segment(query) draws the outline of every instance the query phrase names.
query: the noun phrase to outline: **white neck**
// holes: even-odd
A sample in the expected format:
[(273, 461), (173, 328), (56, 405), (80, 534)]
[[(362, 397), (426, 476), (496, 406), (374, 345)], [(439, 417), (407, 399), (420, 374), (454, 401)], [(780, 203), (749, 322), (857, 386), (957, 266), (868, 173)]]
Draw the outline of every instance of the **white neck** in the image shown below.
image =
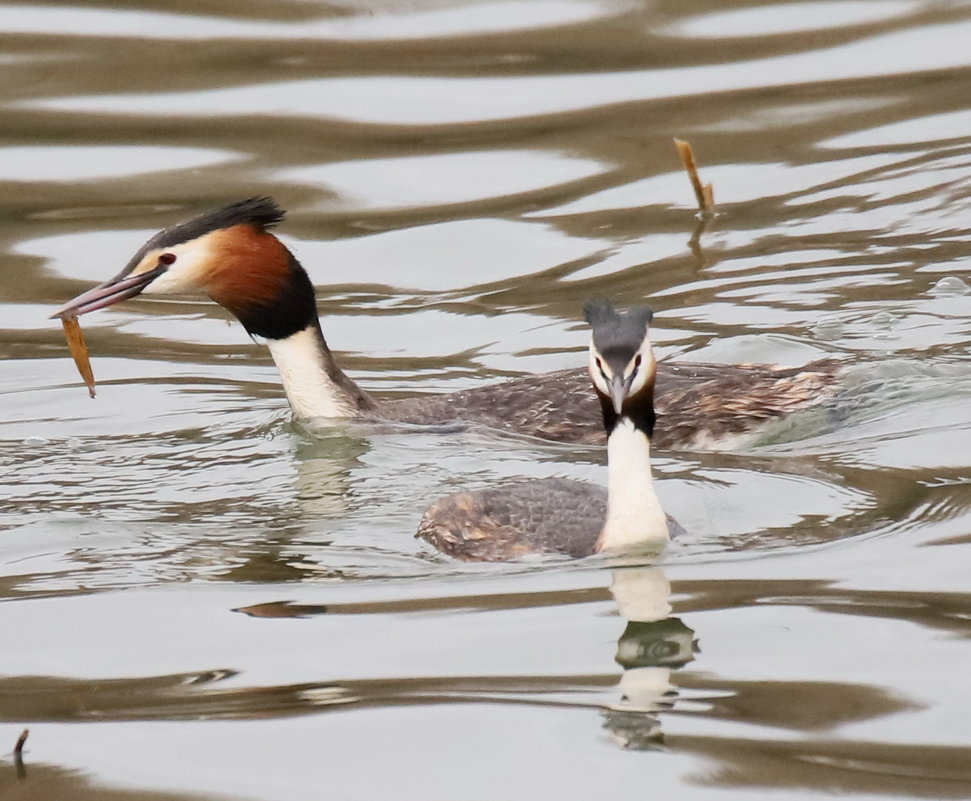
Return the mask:
[(629, 418), (620, 418), (608, 438), (608, 502), (607, 517), (598, 541), (597, 550), (601, 550), (664, 542), (670, 538), (666, 516), (654, 491), (650, 457), (650, 442), (646, 434), (634, 426)]
[(306, 328), (284, 339), (266, 340), (271, 355), (279, 371), (290, 406), (296, 418), (339, 418), (356, 416), (362, 413), (353, 392), (340, 384), (345, 383), (362, 395), (355, 385), (338, 368), (320, 333), (318, 324), (314, 322)]

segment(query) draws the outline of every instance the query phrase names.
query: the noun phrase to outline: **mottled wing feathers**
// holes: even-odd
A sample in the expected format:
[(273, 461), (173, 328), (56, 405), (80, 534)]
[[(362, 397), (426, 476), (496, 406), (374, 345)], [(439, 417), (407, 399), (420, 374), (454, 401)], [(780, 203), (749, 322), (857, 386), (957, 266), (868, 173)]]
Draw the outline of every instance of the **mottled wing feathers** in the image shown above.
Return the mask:
[[(659, 362), (655, 392), (656, 424), (651, 444), (656, 448), (669, 449), (702, 447), (717, 443), (719, 439), (746, 433), (764, 422), (829, 399), (838, 391), (838, 360), (821, 360), (799, 368), (783, 368), (767, 365), (726, 365)], [(420, 424), (466, 421), (513, 433), (555, 441), (594, 444), (606, 442), (601, 410), (585, 367), (520, 378), (449, 394), (386, 401), (380, 405), (379, 414), (387, 419)]]
[(729, 437), (746, 433), (769, 421), (832, 398), (837, 391), (839, 362), (835, 360), (821, 360), (799, 368), (782, 368), (764, 365), (738, 365), (678, 364), (660, 372), (655, 403), (657, 415), (654, 443), (659, 447), (707, 447)]
[(391, 400), (381, 403), (378, 413), (387, 419), (425, 425), (459, 421), (468, 422), (525, 436), (530, 436), (553, 441), (602, 444), (605, 440), (601, 413), (585, 369), (572, 369), (536, 376), (526, 376), (473, 389), (440, 395)]
[(444, 553), (458, 559), (472, 561), (506, 561), (531, 553), (560, 553), (579, 558), (593, 553), (606, 513), (606, 491), (600, 487), (567, 479), (551, 478), (511, 482), (475, 492), (459, 492), (439, 500), (427, 508), (416, 534)]

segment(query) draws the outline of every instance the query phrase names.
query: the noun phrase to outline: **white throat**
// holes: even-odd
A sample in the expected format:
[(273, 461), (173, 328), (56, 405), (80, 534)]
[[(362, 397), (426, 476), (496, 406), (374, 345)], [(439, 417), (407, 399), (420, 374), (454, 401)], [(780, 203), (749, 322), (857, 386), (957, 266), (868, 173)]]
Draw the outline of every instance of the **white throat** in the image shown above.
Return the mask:
[(597, 550), (629, 547), (651, 543), (661, 543), (670, 539), (667, 519), (654, 490), (650, 456), (650, 442), (647, 436), (627, 418), (621, 418), (608, 438), (608, 490), (607, 517), (598, 541)]
[(315, 322), (306, 328), (284, 339), (266, 341), (271, 355), (279, 371), (289, 404), (296, 418), (337, 418), (358, 416), (358, 410), (347, 394), (333, 379), (327, 367), (333, 358), (327, 350)]

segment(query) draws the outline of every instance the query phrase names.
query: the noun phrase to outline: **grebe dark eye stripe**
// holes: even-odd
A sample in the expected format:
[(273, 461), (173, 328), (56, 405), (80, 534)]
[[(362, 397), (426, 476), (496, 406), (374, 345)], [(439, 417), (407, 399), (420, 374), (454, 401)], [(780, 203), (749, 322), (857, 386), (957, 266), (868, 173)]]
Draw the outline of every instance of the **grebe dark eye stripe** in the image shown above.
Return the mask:
[(596, 359), (596, 365), (601, 375), (605, 381), (609, 381), (609, 377), (603, 367), (602, 360), (598, 356)]

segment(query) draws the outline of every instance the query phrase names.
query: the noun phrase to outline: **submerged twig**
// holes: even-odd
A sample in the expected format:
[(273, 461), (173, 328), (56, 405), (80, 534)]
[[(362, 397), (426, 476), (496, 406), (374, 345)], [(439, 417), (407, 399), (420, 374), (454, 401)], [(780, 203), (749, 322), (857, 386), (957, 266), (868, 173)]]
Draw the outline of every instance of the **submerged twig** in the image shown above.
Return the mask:
[(674, 142), (695, 194), (699, 209), (697, 222), (688, 243), (691, 250), (697, 259), (701, 267), (707, 267), (707, 261), (701, 246), (701, 237), (714, 218), (714, 196), (712, 183), (702, 184), (698, 171), (692, 148), (688, 142), (674, 137)]
[(714, 209), (714, 202), (713, 187), (711, 183), (703, 184), (699, 176), (692, 148), (688, 142), (674, 137), (674, 142), (695, 194), (700, 212), (705, 215), (711, 214)]
[(22, 779), (26, 777), (26, 770), (23, 761), (23, 749), (29, 735), (29, 729), (24, 729), (19, 736), (13, 749), (14, 761), (18, 778)]

